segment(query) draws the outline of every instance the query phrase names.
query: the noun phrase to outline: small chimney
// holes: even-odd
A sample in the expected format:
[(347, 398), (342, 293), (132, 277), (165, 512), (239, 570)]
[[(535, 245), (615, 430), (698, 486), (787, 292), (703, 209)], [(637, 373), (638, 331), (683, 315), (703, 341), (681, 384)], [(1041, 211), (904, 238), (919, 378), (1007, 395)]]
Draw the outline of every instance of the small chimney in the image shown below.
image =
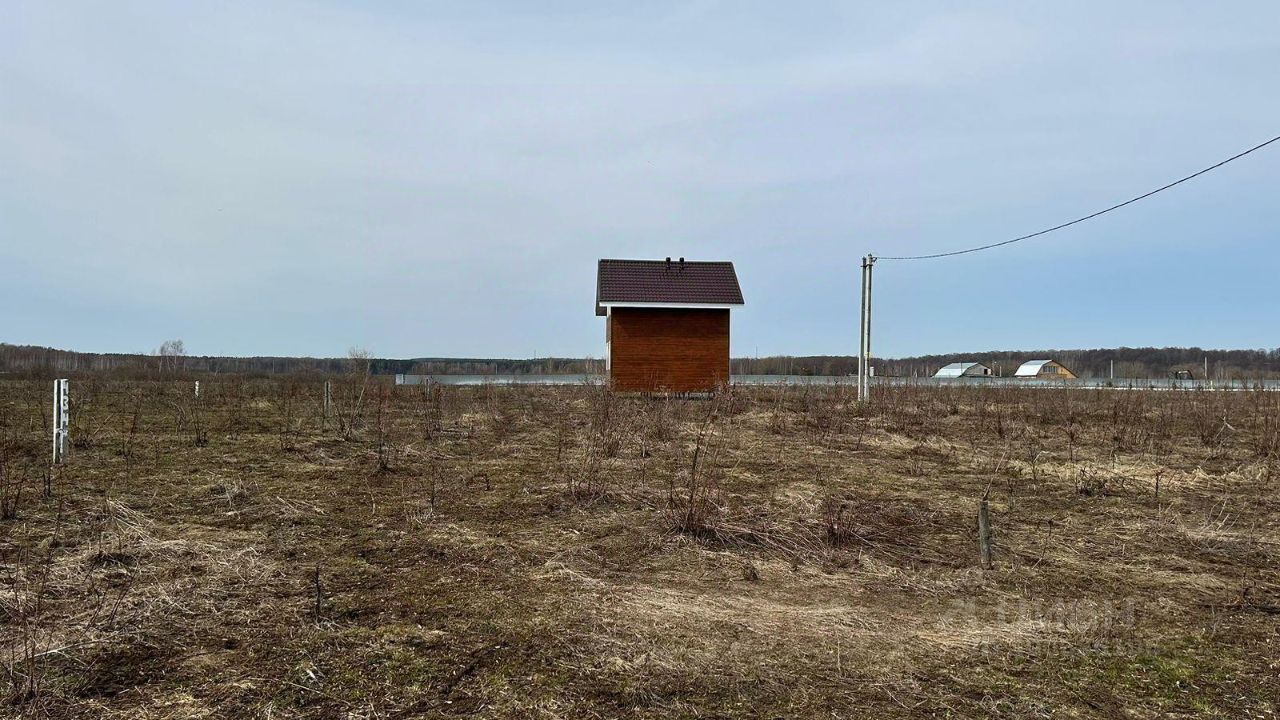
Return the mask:
[(666, 267), (666, 269), (670, 272), (672, 260), (670, 256), (665, 257)]

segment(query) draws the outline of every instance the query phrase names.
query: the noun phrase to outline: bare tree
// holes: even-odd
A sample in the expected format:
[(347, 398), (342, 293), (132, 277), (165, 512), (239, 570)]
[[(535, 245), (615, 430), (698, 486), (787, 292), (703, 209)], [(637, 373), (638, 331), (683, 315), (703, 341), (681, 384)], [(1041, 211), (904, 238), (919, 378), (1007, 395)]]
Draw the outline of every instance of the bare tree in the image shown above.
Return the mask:
[(184, 369), (186, 352), (184, 342), (180, 339), (164, 341), (154, 353), (159, 359), (159, 369), (163, 372), (176, 372), (180, 369)]

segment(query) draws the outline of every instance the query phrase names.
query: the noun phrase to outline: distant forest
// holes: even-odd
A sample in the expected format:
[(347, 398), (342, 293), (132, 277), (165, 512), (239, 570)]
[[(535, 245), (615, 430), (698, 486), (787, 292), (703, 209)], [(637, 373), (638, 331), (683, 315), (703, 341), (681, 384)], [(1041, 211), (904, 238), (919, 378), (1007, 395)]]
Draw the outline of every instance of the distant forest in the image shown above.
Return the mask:
[[(1209, 377), (1219, 379), (1280, 379), (1280, 348), (1265, 350), (1209, 350), (1193, 348), (1132, 348), (1069, 350), (992, 351), (930, 355), (892, 359), (873, 359), (871, 364), (876, 376), (929, 377), (942, 366), (957, 361), (978, 362), (988, 366), (998, 375), (1009, 376), (1026, 360), (1052, 359), (1061, 363), (1081, 378), (1109, 378), (1113, 368), (1115, 378), (1164, 378), (1180, 371), (1188, 372), (1195, 378), (1204, 378), (1206, 359)], [(858, 358), (849, 356), (806, 356), (797, 357), (737, 358), (732, 361), (731, 370), (734, 374), (844, 375), (856, 372)]]
[(0, 343), (0, 373), (44, 376), (53, 373), (102, 373), (140, 377), (158, 374), (188, 374), (222, 373), (256, 375), (307, 373), (322, 375), (342, 374), (367, 365), (371, 373), (380, 375), (405, 374), (548, 374), (603, 372), (603, 360), (578, 358), (544, 358), (532, 360), (465, 358), (429, 358), (407, 359), (364, 358), (248, 357), (198, 356), (185, 354), (181, 341), (168, 341), (152, 353), (88, 353), (33, 346)]
[[(591, 358), (492, 359), (475, 358), (428, 358), (406, 359), (357, 358), (231, 357), (185, 355), (181, 341), (169, 341), (152, 353), (90, 353), (0, 343), (0, 373), (41, 377), (53, 374), (98, 373), (142, 377), (158, 374), (189, 374), (226, 373), (260, 375), (307, 373), (330, 376), (368, 367), (373, 374), (555, 374), (603, 372), (603, 360)], [(1001, 375), (1012, 375), (1020, 363), (1033, 359), (1055, 359), (1081, 377), (1109, 377), (1113, 362), (1115, 378), (1161, 378), (1183, 370), (1200, 379), (1204, 374), (1206, 359), (1210, 378), (1231, 379), (1280, 378), (1280, 348), (1265, 350), (1206, 350), (1199, 348), (1121, 348), (1117, 349), (994, 351), (872, 360), (875, 373), (882, 376), (928, 377), (945, 364), (958, 361), (982, 362)], [(733, 374), (849, 375), (855, 372), (858, 360), (851, 356), (779, 356), (759, 358), (735, 358), (730, 363)]]

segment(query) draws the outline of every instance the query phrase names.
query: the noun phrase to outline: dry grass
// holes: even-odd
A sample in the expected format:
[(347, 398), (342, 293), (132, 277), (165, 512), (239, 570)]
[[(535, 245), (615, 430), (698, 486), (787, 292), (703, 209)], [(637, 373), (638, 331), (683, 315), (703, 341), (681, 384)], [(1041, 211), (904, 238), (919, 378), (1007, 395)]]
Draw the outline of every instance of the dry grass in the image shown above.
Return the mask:
[[(707, 400), (615, 397), (598, 388), (391, 388), (354, 376), (334, 379), (335, 416), (324, 418), (321, 380), (203, 379), (199, 401), (188, 383), (74, 380), (71, 462), (48, 472), (46, 382), (0, 382), (0, 714), (60, 717), (582, 717), (1133, 716), (1275, 717), (1280, 689), (1280, 522), (1278, 393), (1170, 393), (909, 387), (883, 391), (869, 408), (854, 404), (846, 388), (742, 389)], [(989, 491), (997, 542), (994, 570), (978, 568), (975, 509)]]

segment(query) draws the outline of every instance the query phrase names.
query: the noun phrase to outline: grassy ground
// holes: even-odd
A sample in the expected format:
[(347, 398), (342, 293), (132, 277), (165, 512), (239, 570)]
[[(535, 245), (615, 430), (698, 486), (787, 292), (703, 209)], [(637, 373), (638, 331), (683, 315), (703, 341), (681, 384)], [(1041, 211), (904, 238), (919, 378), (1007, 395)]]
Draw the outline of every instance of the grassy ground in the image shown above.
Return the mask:
[[(858, 407), (844, 388), (759, 388), (702, 400), (618, 398), (594, 388), (391, 388), (350, 377), (333, 380), (333, 411), (324, 417), (319, 379), (274, 382), (204, 377), (198, 401), (189, 382), (74, 381), (70, 462), (48, 472), (49, 382), (0, 382), (0, 694), (0, 713), (72, 717), (845, 717), (1276, 717), (1280, 685), (1280, 394), (945, 388), (886, 388), (869, 407)], [(997, 541), (993, 569), (978, 566), (976, 509), (987, 493)]]

